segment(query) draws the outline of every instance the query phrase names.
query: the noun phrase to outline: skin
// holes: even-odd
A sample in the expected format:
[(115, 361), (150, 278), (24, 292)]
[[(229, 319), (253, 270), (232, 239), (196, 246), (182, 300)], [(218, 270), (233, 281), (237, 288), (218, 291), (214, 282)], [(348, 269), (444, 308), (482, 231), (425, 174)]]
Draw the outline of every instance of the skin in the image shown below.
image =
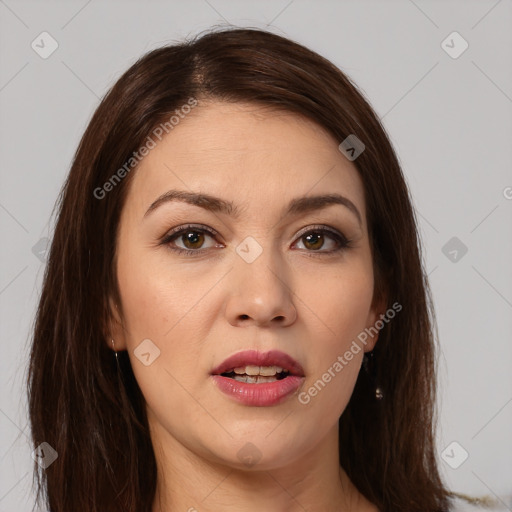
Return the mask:
[[(115, 350), (128, 350), (135, 376), (146, 400), (149, 425), (158, 468), (157, 492), (152, 512), (183, 511), (348, 511), (366, 512), (378, 510), (358, 492), (338, 463), (338, 420), (350, 399), (365, 351), (373, 350), (376, 336), (305, 406), (294, 395), (279, 405), (255, 408), (237, 403), (217, 389), (209, 373), (231, 354), (246, 349), (285, 351), (302, 364), (306, 378), (299, 391), (308, 389), (346, 352), (359, 333), (375, 324), (384, 308), (373, 300), (374, 284), (363, 184), (354, 165), (338, 151), (339, 142), (316, 124), (291, 113), (274, 112), (252, 104), (211, 102), (200, 104), (151, 150), (135, 171), (121, 216), (117, 246), (117, 269), (121, 304), (113, 308)], [(167, 202), (144, 216), (151, 203), (170, 189), (207, 193), (233, 202), (241, 211), (239, 219), (182, 202)], [(350, 199), (360, 212), (362, 224), (346, 206), (336, 205), (295, 216), (283, 216), (284, 207), (295, 197), (336, 192)], [(216, 237), (203, 232), (189, 244), (183, 233), (166, 245), (160, 242), (172, 228), (195, 223), (216, 230)], [(328, 234), (308, 242), (306, 228), (320, 224), (335, 229), (351, 241), (349, 248), (327, 254), (339, 245)], [(133, 353), (143, 339), (151, 339), (161, 355), (146, 367)], [(234, 250), (249, 235), (263, 248), (259, 257), (249, 264)], [(249, 442), (256, 446), (260, 461), (249, 468), (236, 454)], [(172, 246), (203, 253), (191, 257), (173, 252)]]

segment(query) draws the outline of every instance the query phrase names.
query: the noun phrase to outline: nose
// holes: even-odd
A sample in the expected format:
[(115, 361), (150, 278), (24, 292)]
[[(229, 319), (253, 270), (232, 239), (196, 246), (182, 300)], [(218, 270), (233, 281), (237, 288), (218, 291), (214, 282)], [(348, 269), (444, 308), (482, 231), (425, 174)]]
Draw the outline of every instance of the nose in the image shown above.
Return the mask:
[(226, 307), (226, 314), (231, 326), (245, 326), (254, 325), (262, 327), (278, 326), (283, 327), (295, 323), (297, 312), (293, 301), (295, 295), (291, 287), (292, 279), (285, 264), (276, 257), (270, 249), (266, 249), (254, 262), (248, 263), (239, 257), (235, 263), (235, 267), (231, 273), (230, 281), (232, 285)]

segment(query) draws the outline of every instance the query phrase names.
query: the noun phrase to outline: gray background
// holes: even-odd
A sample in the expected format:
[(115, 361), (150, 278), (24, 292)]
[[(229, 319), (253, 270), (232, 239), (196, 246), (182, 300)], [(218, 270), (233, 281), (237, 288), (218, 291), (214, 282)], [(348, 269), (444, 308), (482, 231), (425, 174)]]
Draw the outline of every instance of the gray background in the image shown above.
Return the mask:
[[(512, 340), (512, 187), (512, 1), (324, 1), (278, 0), (260, 2), (212, 0), (154, 2), (88, 1), (35, 2), (0, 0), (0, 134), (1, 158), (0, 226), (2, 239), (0, 285), (1, 330), (0, 387), (0, 512), (31, 510), (31, 460), (24, 390), (29, 335), (44, 270), (44, 237), (51, 237), (51, 212), (80, 137), (100, 99), (121, 73), (147, 51), (220, 23), (266, 28), (299, 41), (333, 61), (362, 88), (390, 134), (412, 191), (425, 250), (424, 259), (434, 294), (441, 345), (438, 447), (443, 473), (452, 490), (493, 496), (512, 511)], [(30, 45), (44, 30), (50, 33), (60, 46), (45, 60)], [(441, 43), (456, 30), (470, 45), (458, 58), (449, 57)], [(447, 39), (454, 52), (461, 48), (461, 41)], [(464, 456), (464, 449), (470, 456), (456, 469), (451, 467)]]

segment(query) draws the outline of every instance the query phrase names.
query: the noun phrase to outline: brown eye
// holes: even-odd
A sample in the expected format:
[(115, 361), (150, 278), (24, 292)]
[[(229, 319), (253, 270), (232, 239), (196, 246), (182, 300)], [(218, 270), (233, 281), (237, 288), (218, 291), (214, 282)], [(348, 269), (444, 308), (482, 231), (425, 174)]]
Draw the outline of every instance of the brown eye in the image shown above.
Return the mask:
[(323, 235), (319, 234), (318, 232), (314, 232), (309, 234), (302, 237), (305, 241), (306, 239), (305, 246), (308, 248), (313, 250), (317, 250), (321, 248), (322, 247), (324, 243), (324, 239)]
[[(183, 255), (192, 256), (197, 256), (201, 255), (211, 248), (216, 247), (215, 243), (205, 246), (208, 237), (214, 240), (217, 233), (205, 227), (187, 226), (174, 229), (164, 237), (161, 244), (168, 246), (171, 250)], [(326, 255), (335, 253), (350, 247), (350, 242), (344, 235), (326, 227), (310, 229), (299, 236), (298, 240), (302, 243), (306, 252), (311, 254)]]
[(203, 233), (199, 231), (195, 230), (189, 230), (182, 234), (180, 236), (183, 243), (187, 249), (200, 249), (204, 242), (205, 237)]
[(306, 251), (312, 253), (317, 252), (320, 254), (325, 254), (334, 253), (349, 247), (350, 241), (343, 235), (330, 229), (322, 227), (310, 229), (310, 230), (300, 235), (299, 239), (302, 243)]
[(215, 245), (213, 242), (208, 246), (204, 247), (208, 237), (214, 240), (216, 233), (205, 227), (185, 226), (184, 227), (174, 229), (164, 237), (161, 243), (162, 245), (166, 245), (172, 250), (178, 253), (186, 255), (199, 255)]

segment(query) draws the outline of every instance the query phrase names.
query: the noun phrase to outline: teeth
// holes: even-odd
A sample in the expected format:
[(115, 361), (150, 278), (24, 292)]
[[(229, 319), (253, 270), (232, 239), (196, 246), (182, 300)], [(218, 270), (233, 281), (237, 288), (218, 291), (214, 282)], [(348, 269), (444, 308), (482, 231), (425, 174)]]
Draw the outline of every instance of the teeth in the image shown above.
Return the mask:
[(264, 376), (258, 375), (254, 376), (248, 375), (236, 375), (232, 378), (240, 382), (249, 383), (255, 384), (253, 383), (259, 383), (274, 382), (278, 379), (274, 376)]
[(235, 374), (239, 375), (243, 375), (256, 376), (258, 375), (263, 376), (274, 376), (278, 373), (281, 373), (283, 370), (283, 368), (276, 366), (263, 366), (247, 365), (249, 366), (234, 368), (233, 370)]

